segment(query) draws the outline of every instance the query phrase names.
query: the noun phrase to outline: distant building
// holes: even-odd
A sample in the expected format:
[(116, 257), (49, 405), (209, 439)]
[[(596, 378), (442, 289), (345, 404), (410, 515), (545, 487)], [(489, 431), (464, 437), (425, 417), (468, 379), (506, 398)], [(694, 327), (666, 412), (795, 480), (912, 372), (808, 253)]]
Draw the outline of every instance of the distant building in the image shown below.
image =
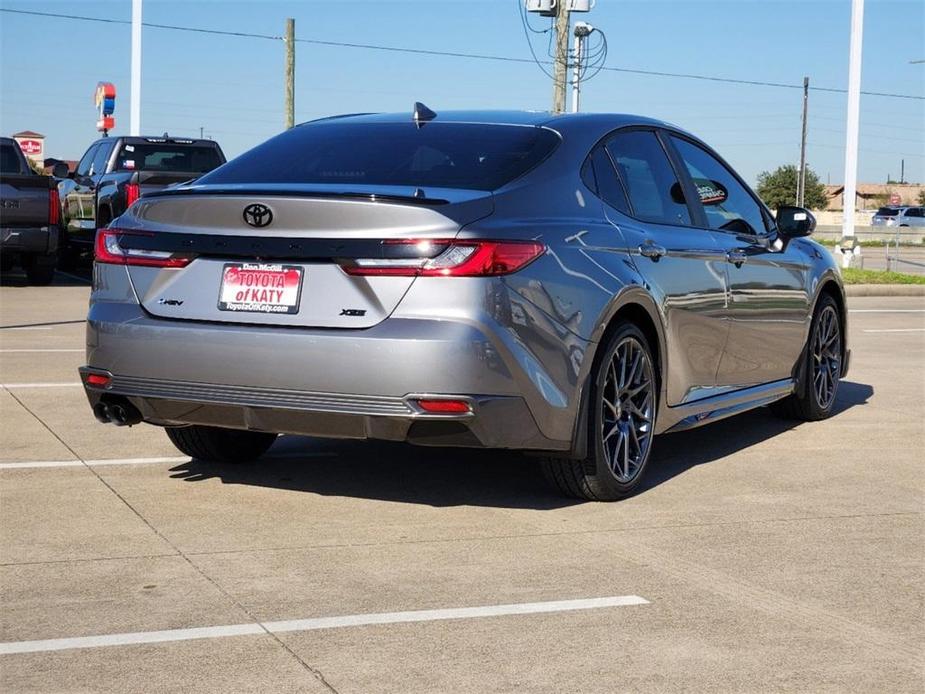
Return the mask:
[(23, 154), (40, 168), (44, 166), (45, 148), (44, 142), (45, 136), (37, 132), (26, 130), (12, 135), (12, 138), (18, 142)]
[[(925, 185), (908, 183), (902, 184), (873, 184), (861, 183), (856, 186), (856, 207), (860, 210), (874, 210), (885, 205), (919, 205), (918, 196), (925, 189)], [(831, 210), (845, 210), (844, 193), (844, 185), (825, 185), (828, 202), (826, 209)]]

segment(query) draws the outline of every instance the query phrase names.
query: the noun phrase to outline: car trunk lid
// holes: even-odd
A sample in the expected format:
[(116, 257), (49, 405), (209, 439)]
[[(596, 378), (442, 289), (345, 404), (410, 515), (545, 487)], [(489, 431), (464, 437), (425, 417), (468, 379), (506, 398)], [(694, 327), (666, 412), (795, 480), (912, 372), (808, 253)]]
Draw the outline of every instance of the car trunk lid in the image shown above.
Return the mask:
[(119, 243), (142, 252), (168, 252), (195, 257), (185, 268), (127, 266), (138, 299), (150, 314), (170, 319), (281, 325), (293, 327), (369, 328), (389, 316), (414, 281), (414, 276), (350, 276), (339, 265), (344, 259), (382, 257), (392, 240), (453, 238), (463, 225), (489, 215), (493, 208), (491, 194), (482, 191), (442, 189), (412, 191), (381, 186), (352, 186), (349, 191), (330, 186), (293, 187), (265, 186), (226, 186), (219, 188), (192, 185), (142, 198), (117, 223), (126, 232)]

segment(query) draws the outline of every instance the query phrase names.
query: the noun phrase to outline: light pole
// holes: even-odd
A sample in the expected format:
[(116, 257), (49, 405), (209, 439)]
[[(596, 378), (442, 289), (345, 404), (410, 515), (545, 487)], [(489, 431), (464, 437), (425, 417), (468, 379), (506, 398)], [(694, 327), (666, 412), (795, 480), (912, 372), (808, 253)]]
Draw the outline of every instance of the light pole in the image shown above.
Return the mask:
[(131, 38), (132, 42), (131, 51), (131, 78), (130, 101), (130, 135), (138, 137), (141, 133), (140, 120), (141, 100), (141, 51), (142, 29), (142, 0), (133, 0), (132, 7)]
[(844, 207), (843, 238), (854, 236), (856, 201), (857, 169), (861, 70), (864, 0), (852, 0), (851, 27), (849, 58), (848, 104), (847, 109), (845, 165)]

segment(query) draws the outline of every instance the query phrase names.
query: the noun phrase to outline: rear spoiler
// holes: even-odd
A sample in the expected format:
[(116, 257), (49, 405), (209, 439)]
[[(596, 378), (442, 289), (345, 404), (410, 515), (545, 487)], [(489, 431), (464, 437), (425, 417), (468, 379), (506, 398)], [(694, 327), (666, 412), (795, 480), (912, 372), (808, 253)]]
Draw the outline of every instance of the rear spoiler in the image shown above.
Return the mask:
[(173, 189), (146, 194), (146, 197), (160, 197), (186, 195), (233, 196), (248, 195), (270, 197), (286, 197), (291, 196), (311, 198), (329, 198), (362, 200), (374, 202), (391, 202), (423, 206), (436, 206), (448, 204), (449, 200), (442, 198), (434, 198), (388, 193), (377, 193), (362, 191), (346, 191), (314, 190), (303, 188), (288, 189), (284, 188), (269, 189), (238, 187), (240, 188), (219, 189), (211, 188), (207, 191), (197, 188)]

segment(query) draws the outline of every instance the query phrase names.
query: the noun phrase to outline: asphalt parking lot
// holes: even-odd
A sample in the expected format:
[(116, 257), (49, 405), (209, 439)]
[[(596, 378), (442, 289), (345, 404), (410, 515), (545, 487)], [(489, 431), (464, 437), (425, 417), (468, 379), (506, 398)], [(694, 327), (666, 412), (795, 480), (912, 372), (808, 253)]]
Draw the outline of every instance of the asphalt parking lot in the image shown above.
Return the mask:
[(6, 692), (140, 691), (371, 692), (863, 691), (922, 692), (925, 633), (923, 504), (925, 485), (925, 297), (850, 298), (851, 373), (840, 389), (837, 415), (827, 422), (795, 425), (762, 410), (657, 441), (645, 491), (616, 504), (572, 503), (547, 491), (532, 458), (476, 451), (422, 449), (390, 444), (284, 438), (255, 466), (220, 467), (181, 457), (159, 429), (143, 425), (129, 429), (98, 425), (89, 410), (75, 371), (83, 362), (83, 324), (88, 293), (86, 281), (61, 275), (52, 287), (30, 288), (11, 275), (0, 286), (0, 393), (0, 689)]

